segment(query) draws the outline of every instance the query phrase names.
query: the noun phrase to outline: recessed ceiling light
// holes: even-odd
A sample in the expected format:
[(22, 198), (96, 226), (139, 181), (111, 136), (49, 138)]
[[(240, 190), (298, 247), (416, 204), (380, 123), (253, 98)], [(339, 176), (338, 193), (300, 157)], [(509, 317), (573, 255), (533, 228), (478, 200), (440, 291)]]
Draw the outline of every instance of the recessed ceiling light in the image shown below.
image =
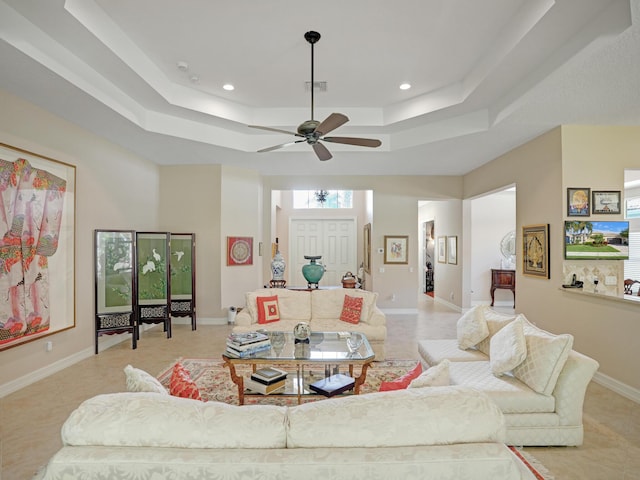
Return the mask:
[(233, 91), (235, 87), (231, 84), (225, 84), (224, 86), (223, 84), (223, 89), (229, 91)]
[(402, 90), (407, 90), (411, 88), (411, 84), (407, 83), (403, 83), (398, 87)]

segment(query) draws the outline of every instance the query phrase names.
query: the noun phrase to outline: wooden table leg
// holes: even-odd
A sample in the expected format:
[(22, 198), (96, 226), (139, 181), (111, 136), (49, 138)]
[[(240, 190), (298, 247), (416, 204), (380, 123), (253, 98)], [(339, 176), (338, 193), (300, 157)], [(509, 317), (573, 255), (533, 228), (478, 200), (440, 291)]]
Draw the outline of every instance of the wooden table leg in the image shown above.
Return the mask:
[(243, 377), (236, 374), (235, 366), (229, 362), (223, 357), (224, 363), (225, 366), (229, 367), (231, 379), (237, 385), (238, 389), (238, 393), (239, 405), (244, 405), (244, 392)]
[[(367, 370), (369, 366), (369, 364), (363, 364), (362, 367), (360, 375), (357, 377), (355, 377), (354, 394), (358, 395), (360, 393), (360, 389), (361, 385), (365, 382)], [(350, 376), (354, 377), (353, 376), (353, 365), (349, 365)]]

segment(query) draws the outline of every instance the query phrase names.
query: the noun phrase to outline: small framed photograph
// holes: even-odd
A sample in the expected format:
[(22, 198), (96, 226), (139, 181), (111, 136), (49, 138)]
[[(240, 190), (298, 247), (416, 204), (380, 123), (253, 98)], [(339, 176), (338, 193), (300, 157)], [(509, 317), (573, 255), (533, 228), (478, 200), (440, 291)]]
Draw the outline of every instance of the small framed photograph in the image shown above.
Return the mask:
[(457, 265), (457, 236), (447, 236), (447, 263)]
[(593, 191), (592, 202), (592, 214), (621, 214), (621, 191)]
[(549, 224), (523, 226), (523, 274), (525, 275), (546, 278), (550, 278), (549, 232)]
[(590, 216), (590, 188), (567, 188), (567, 216)]
[(437, 238), (437, 252), (438, 262), (441, 263), (446, 263), (446, 237), (442, 236)]
[(384, 264), (408, 264), (408, 236), (390, 236), (384, 235)]

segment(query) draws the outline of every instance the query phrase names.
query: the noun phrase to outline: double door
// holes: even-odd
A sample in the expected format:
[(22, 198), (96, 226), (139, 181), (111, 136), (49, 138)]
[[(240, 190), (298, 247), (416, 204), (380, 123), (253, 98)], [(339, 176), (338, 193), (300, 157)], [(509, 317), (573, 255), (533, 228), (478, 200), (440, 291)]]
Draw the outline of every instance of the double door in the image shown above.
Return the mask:
[(289, 285), (296, 286), (303, 286), (308, 284), (302, 275), (302, 266), (308, 262), (303, 256), (322, 255), (321, 263), (327, 268), (320, 282), (321, 286), (341, 286), (341, 280), (346, 272), (357, 273), (358, 268), (357, 259), (357, 234), (355, 218), (345, 218), (343, 219), (291, 219), (290, 232)]

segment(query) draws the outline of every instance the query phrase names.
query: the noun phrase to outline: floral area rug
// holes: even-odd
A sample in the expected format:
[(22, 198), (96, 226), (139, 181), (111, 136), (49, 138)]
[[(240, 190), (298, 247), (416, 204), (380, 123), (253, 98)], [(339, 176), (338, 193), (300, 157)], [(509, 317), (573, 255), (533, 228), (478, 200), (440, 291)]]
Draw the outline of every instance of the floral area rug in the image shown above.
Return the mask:
[[(206, 401), (217, 401), (238, 405), (238, 390), (236, 385), (232, 382), (228, 368), (224, 366), (224, 362), (203, 358), (185, 358), (181, 357), (159, 374), (158, 378), (163, 385), (168, 387), (174, 363), (180, 362), (189, 372), (200, 392), (202, 399)], [(393, 380), (406, 373), (416, 365), (417, 360), (387, 360), (389, 361), (373, 362), (367, 371), (366, 382), (361, 386), (360, 393), (366, 393), (378, 391), (381, 382)], [(269, 395), (245, 395), (245, 404), (256, 404), (297, 405), (297, 396)], [(324, 377), (324, 365), (314, 364), (316, 365), (305, 365), (305, 374), (311, 374), (313, 378), (320, 379)], [(251, 367), (247, 365), (236, 365), (236, 373), (245, 377), (250, 377)], [(326, 397), (313, 395), (305, 395), (302, 402), (315, 401)], [(275, 364), (271, 366), (292, 372), (290, 365), (281, 365)], [(360, 367), (354, 366), (354, 375), (360, 375)], [(292, 377), (286, 380), (292, 384), (287, 386), (288, 390), (293, 383)], [(346, 373), (346, 366), (340, 373)]]

